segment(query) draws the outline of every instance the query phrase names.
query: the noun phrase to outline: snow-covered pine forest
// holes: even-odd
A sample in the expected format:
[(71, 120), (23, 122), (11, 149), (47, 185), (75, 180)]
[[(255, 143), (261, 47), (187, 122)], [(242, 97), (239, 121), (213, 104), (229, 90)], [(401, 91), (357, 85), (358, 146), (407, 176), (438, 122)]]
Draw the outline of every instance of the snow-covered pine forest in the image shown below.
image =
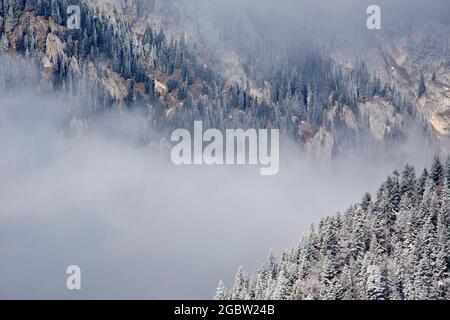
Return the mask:
[(242, 267), (238, 269), (232, 288), (227, 290), (221, 281), (214, 299), (253, 300), (323, 299), (327, 300), (344, 299), (357, 299), (384, 300), (449, 299), (450, 238), (449, 234), (450, 188), (450, 156), (445, 164), (436, 156), (430, 169), (417, 176), (414, 167), (407, 165), (401, 173), (396, 171), (382, 184), (374, 199), (369, 193), (365, 194), (360, 202), (351, 206), (344, 214), (340, 213), (322, 220), (317, 227), (311, 226), (311, 230), (302, 236), (296, 247), (285, 250), (279, 259), (271, 253), (263, 266), (250, 278)]
[[(81, 77), (90, 80), (91, 99), (80, 112), (68, 115), (68, 121), (90, 121), (98, 115), (122, 105), (143, 115), (148, 126), (160, 132), (180, 127), (191, 128), (194, 120), (202, 120), (205, 127), (216, 128), (279, 128), (285, 136), (292, 138), (305, 148), (326, 145), (320, 153), (328, 157), (354, 147), (365, 148), (366, 142), (383, 142), (402, 141), (406, 134), (405, 128), (419, 128), (428, 137), (434, 134), (416, 105), (416, 95), (422, 96), (433, 87), (418, 80), (411, 83), (413, 93), (400, 90), (398, 83), (381, 79), (368, 68), (368, 61), (361, 60), (351, 67), (339, 63), (330, 55), (315, 48), (282, 50), (283, 46), (265, 39), (265, 31), (259, 37), (245, 32), (246, 43), (236, 48), (242, 62), (238, 69), (247, 70), (242, 75), (233, 75), (238, 81), (227, 79), (219, 57), (214, 57), (213, 50), (195, 40), (195, 36), (185, 37), (186, 32), (171, 32), (162, 25), (155, 25), (153, 15), (160, 17), (175, 16), (183, 31), (180, 1), (138, 0), (121, 1), (110, 13), (95, 0), (71, 0), (70, 4), (80, 5), (83, 27), (79, 30), (68, 30), (65, 25), (68, 0), (0, 0), (0, 50), (10, 53), (17, 53), (36, 63), (39, 69), (50, 75), (49, 84), (58, 92), (73, 94)], [(244, 17), (236, 23), (239, 33), (245, 31), (248, 20)], [(232, 41), (225, 45), (233, 49)], [(444, 80), (438, 73), (437, 80)]]
[[(437, 144), (444, 149), (450, 147), (450, 70), (448, 10), (441, 10), (440, 19), (431, 18), (419, 11), (418, 20), (411, 20), (396, 14), (396, 24), (385, 24), (382, 32), (366, 33), (365, 23), (355, 35), (342, 32), (341, 24), (329, 21), (331, 30), (318, 28), (328, 20), (326, 14), (309, 26), (296, 23), (300, 18), (276, 11), (282, 0), (258, 0), (258, 13), (251, 7), (229, 6), (229, 16), (220, 11), (220, 20), (206, 8), (201, 15), (196, 13), (208, 0), (0, 0), (0, 88), (7, 104), (22, 107), (29, 118), (37, 111), (45, 110), (58, 120), (58, 131), (66, 138), (106, 130), (105, 136), (133, 137), (129, 140), (145, 146), (158, 142), (164, 148), (171, 131), (180, 127), (192, 129), (194, 121), (202, 120), (204, 128), (276, 128), (300, 150), (330, 159), (349, 154), (376, 154), (385, 147), (404, 146), (411, 141), (421, 149)], [(279, 258), (270, 255), (267, 263), (251, 278), (241, 269), (232, 288), (227, 291), (222, 283), (215, 297), (220, 299), (448, 299), (448, 217), (450, 178), (450, 160), (445, 165), (436, 159), (431, 170), (417, 178), (411, 166), (389, 177), (374, 199), (367, 193), (361, 202), (344, 213), (324, 220), (303, 237), (296, 248), (288, 250)], [(68, 29), (68, 5), (80, 6), (81, 29)], [(287, 10), (315, 19), (306, 6), (294, 7), (294, 0)], [(112, 113), (120, 115), (112, 123), (113, 131), (101, 121)], [(30, 108), (20, 94), (25, 91), (37, 97)], [(7, 124), (8, 109), (0, 107), (0, 121)], [(367, 8), (361, 8), (359, 16), (364, 23)], [(49, 211), (49, 207), (41, 208), (33, 207), (33, 211)], [(132, 125), (128, 125), (128, 110), (133, 117)], [(146, 193), (141, 199), (144, 204), (150, 196)], [(346, 14), (344, 24), (351, 24)], [(4, 190), (12, 190), (9, 184)]]

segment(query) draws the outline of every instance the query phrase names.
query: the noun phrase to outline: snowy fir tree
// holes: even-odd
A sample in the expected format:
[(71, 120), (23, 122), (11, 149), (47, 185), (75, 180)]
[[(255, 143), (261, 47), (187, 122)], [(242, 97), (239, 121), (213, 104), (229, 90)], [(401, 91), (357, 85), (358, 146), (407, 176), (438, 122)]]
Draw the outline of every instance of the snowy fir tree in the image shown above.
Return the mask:
[[(443, 164), (436, 155), (430, 170), (426, 170), (417, 180), (414, 167), (406, 165), (401, 174), (395, 172), (383, 183), (373, 201), (371, 195), (366, 193), (360, 202), (350, 207), (345, 213), (323, 219), (315, 229), (314, 225), (308, 233), (304, 234), (296, 247), (286, 250), (278, 260), (271, 253), (267, 262), (249, 279), (241, 267), (238, 271), (234, 285), (230, 290), (231, 294), (230, 299), (314, 299), (345, 300), (362, 299), (375, 300), (450, 299), (450, 210), (450, 158)], [(219, 292), (226, 292), (221, 281)], [(223, 297), (223, 293), (215, 296)]]

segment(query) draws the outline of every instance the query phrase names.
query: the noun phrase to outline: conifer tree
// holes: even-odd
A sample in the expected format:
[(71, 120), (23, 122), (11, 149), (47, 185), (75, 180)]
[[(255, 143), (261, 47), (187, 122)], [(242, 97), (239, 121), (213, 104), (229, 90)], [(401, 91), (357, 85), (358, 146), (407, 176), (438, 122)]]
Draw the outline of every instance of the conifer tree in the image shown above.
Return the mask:
[(220, 281), (216, 291), (216, 293), (214, 297), (214, 300), (227, 300), (228, 297), (224, 283), (221, 281)]
[[(258, 271), (249, 287), (241, 284), (247, 282), (240, 272), (235, 283), (236, 292), (241, 292), (240, 288), (249, 288), (244, 295), (253, 299), (371, 299), (375, 300), (396, 299), (448, 299), (450, 285), (449, 274), (450, 256), (449, 208), (450, 198), (443, 190), (448, 189), (447, 165), (439, 169), (438, 162), (435, 158), (429, 175), (427, 169), (416, 183), (414, 167), (407, 165), (400, 176), (397, 172), (387, 178), (379, 190), (376, 203), (371, 204), (370, 195), (366, 194), (360, 204), (349, 208), (344, 215), (339, 214), (321, 220), (317, 229), (311, 228), (310, 232), (303, 236), (295, 248), (286, 250), (279, 262), (270, 255), (267, 263)], [(391, 220), (387, 219), (391, 215), (395, 217)]]

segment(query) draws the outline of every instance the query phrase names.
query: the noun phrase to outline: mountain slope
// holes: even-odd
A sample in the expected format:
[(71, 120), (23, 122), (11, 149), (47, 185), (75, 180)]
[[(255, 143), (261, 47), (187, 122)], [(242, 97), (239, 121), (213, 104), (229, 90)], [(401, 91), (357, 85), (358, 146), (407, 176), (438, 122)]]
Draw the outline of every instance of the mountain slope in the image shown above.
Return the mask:
[[(89, 79), (92, 102), (77, 114), (69, 114), (67, 123), (74, 121), (89, 122), (93, 116), (122, 104), (138, 111), (149, 126), (163, 132), (180, 127), (191, 128), (194, 120), (202, 120), (205, 128), (262, 127), (280, 128), (283, 135), (294, 139), (302, 149), (329, 158), (356, 148), (357, 152), (367, 152), (368, 146), (381, 146), (408, 139), (412, 131), (425, 136), (428, 143), (438, 139), (444, 147), (448, 146), (449, 82), (449, 58), (448, 24), (438, 22), (409, 25), (400, 21), (401, 31), (395, 32), (390, 29), (370, 36), (373, 41), (352, 41), (351, 35), (334, 39), (321, 30), (314, 31), (314, 26), (303, 26), (291, 34), (281, 27), (269, 28), (251, 15), (255, 8), (228, 7), (227, 11), (235, 18), (229, 20), (226, 14), (216, 21), (207, 18), (209, 12), (200, 10), (207, 5), (204, 1), (84, 0), (0, 0), (0, 28), (1, 48), (10, 54), (18, 54), (37, 61), (47, 84), (62, 92), (75, 88), (79, 78)], [(68, 30), (66, 26), (68, 3), (81, 7), (81, 30)], [(290, 40), (301, 36), (298, 45)], [(204, 12), (204, 16), (196, 15), (196, 11)]]
[[(274, 45), (252, 22), (244, 13), (236, 19), (235, 30), (230, 30), (241, 34), (242, 40), (231, 39), (226, 27), (211, 32), (221, 39), (212, 43), (201, 30), (202, 19), (194, 15), (191, 3), (186, 1), (132, 0), (122, 1), (74, 0), (69, 3), (81, 6), (82, 30), (68, 30), (65, 25), (68, 0), (43, 1), (33, 0), (0, 0), (0, 32), (2, 48), (11, 54), (17, 53), (38, 61), (47, 82), (57, 90), (70, 90), (79, 78), (88, 78), (94, 101), (80, 114), (68, 116), (68, 123), (79, 120), (88, 121), (96, 114), (122, 104), (139, 111), (149, 127), (156, 127), (161, 131), (179, 127), (192, 127), (193, 120), (203, 120), (205, 127), (273, 127), (280, 128), (285, 135), (295, 139), (304, 149), (329, 157), (352, 148), (363, 148), (367, 144), (381, 145), (406, 138), (411, 129), (426, 132), (426, 136), (446, 135), (447, 100), (443, 100), (447, 70), (437, 70), (434, 83), (442, 89), (432, 90), (429, 73), (424, 76), (427, 90), (419, 102), (414, 96), (415, 89), (398, 89), (400, 80), (388, 78), (366, 67), (374, 60), (360, 61), (350, 67), (337, 59), (335, 54), (317, 49), (314, 43), (307, 50)], [(423, 112), (416, 106), (421, 103), (427, 105), (430, 99), (438, 101), (432, 112)], [(248, 43), (241, 43), (245, 37)]]
[(352, 206), (344, 213), (329, 217), (321, 221), (317, 228), (311, 227), (310, 231), (303, 235), (298, 245), (284, 252), (278, 260), (271, 254), (266, 262), (251, 279), (240, 267), (231, 290), (226, 290), (221, 281), (217, 290), (216, 299), (254, 299), (258, 300), (275, 299), (372, 299), (376, 300), (393, 299), (450, 299), (450, 217), (450, 157), (444, 166), (436, 156), (430, 171), (425, 170), (420, 177), (416, 179), (414, 167), (407, 165), (401, 173), (395, 172), (384, 182), (373, 200), (369, 194), (365, 194), (362, 201)]

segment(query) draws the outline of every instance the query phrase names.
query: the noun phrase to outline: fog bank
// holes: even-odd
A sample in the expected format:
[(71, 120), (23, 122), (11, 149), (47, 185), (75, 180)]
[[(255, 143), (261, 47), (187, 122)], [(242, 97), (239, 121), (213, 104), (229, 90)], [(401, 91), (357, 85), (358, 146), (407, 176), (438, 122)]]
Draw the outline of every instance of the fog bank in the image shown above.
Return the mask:
[[(142, 298), (151, 299), (174, 298), (211, 298), (218, 280), (222, 279), (229, 285), (238, 266), (242, 265), (252, 271), (263, 262), (270, 249), (276, 252), (295, 243), (301, 233), (322, 217), (333, 214), (359, 200), (365, 191), (374, 191), (389, 173), (409, 161), (419, 167), (426, 165), (433, 155), (431, 149), (417, 140), (400, 146), (392, 153), (381, 154), (376, 158), (350, 155), (328, 162), (310, 161), (289, 144), (282, 145), (280, 171), (276, 177), (259, 176), (259, 167), (176, 167), (169, 160), (170, 150), (162, 151), (157, 148), (136, 144), (117, 138), (120, 134), (105, 135), (93, 132), (69, 137), (60, 131), (64, 117), (59, 114), (68, 106), (63, 98), (36, 92), (31, 84), (18, 89), (0, 89), (0, 254), (2, 266), (0, 270), (0, 298)], [(82, 272), (82, 291), (66, 291), (66, 267), (73, 264), (80, 265)], [(126, 127), (136, 127), (136, 117), (119, 114)], [(95, 120), (109, 122), (111, 118)]]

